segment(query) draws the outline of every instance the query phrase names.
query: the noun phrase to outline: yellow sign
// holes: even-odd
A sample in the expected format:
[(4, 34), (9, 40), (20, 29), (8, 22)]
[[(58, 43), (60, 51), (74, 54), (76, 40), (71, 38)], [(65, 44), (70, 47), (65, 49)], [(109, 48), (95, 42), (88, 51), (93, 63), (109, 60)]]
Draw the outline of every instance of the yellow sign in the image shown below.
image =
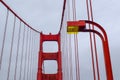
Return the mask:
[(67, 33), (70, 34), (77, 34), (79, 30), (79, 27), (77, 26), (68, 26), (67, 29)]

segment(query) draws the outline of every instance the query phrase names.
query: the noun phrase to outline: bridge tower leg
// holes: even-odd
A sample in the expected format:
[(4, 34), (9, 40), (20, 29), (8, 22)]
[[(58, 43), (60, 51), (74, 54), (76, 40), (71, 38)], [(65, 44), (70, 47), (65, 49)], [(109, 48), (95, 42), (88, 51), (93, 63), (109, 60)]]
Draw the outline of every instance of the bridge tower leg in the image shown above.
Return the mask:
[[(60, 34), (53, 35), (51, 34), (46, 35), (42, 33), (40, 33), (40, 50), (39, 48), (40, 52), (39, 50), (38, 61), (38, 69), (37, 76), (37, 80), (62, 80), (62, 67), (61, 62), (62, 64), (61, 59), (61, 55), (60, 40)], [(43, 63), (45, 60), (56, 60), (57, 62), (58, 68), (57, 73), (53, 74), (48, 74), (42, 73), (42, 69), (43, 71), (42, 67)], [(46, 41), (56, 41), (58, 45), (58, 52), (53, 52), (55, 53), (51, 52), (47, 52), (47, 53), (43, 51), (43, 42)], [(48, 65), (47, 67), (49, 67)], [(51, 46), (52, 48), (52, 45)]]

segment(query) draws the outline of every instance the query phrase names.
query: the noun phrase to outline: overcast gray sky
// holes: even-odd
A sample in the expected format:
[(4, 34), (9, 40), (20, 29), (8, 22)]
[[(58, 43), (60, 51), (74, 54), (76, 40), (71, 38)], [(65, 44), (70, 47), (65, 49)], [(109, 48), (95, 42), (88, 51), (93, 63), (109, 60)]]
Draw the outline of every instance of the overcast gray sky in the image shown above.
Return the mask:
[[(14, 11), (28, 23), (34, 28), (45, 33), (50, 33), (48, 32), (56, 33), (59, 31), (61, 16), (62, 10), (63, 0), (4, 0)], [(120, 37), (117, 35), (120, 35), (120, 1), (118, 0), (93, 0), (93, 7), (94, 21), (102, 25), (106, 31), (108, 35), (110, 49), (111, 55), (112, 64), (113, 68), (113, 72), (114, 74), (115, 80), (120, 80), (120, 57)], [(82, 19), (87, 19), (85, 7), (85, 0), (76, 0), (77, 2), (76, 6), (77, 10), (77, 20)]]

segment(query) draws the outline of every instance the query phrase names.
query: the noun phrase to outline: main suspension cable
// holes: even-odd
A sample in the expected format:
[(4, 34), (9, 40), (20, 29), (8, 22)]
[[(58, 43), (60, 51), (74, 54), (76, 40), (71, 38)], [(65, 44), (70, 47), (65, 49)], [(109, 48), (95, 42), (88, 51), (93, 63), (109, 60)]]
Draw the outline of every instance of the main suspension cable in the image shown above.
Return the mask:
[(1, 0), (0, 2), (12, 13), (13, 13), (15, 17), (16, 16), (20, 21), (26, 25), (26, 27), (27, 27), (38, 33), (40, 33), (40, 32), (33, 28), (27, 23), (19, 16), (7, 5), (4, 1), (5, 0)]
[(66, 0), (64, 0), (63, 5), (62, 13), (61, 20), (59, 34), (61, 31), (64, 19), (65, 12), (66, 6)]

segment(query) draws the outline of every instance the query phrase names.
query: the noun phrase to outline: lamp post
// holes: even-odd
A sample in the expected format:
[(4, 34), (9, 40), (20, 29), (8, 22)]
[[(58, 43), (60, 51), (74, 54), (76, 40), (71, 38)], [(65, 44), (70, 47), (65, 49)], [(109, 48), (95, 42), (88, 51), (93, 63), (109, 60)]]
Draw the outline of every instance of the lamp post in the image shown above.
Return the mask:
[[(104, 56), (104, 60), (105, 64), (106, 74), (107, 80), (113, 80), (112, 65), (111, 64), (110, 53), (109, 48), (107, 35), (105, 31), (102, 26), (95, 22), (87, 20), (81, 20), (79, 21), (68, 21), (67, 24), (67, 32), (70, 33), (85, 32), (92, 32), (96, 34), (101, 38), (103, 47)], [(88, 29), (86, 28), (86, 24), (93, 25), (93, 27), (96, 27), (101, 30), (102, 34), (96, 30), (92, 29)]]

